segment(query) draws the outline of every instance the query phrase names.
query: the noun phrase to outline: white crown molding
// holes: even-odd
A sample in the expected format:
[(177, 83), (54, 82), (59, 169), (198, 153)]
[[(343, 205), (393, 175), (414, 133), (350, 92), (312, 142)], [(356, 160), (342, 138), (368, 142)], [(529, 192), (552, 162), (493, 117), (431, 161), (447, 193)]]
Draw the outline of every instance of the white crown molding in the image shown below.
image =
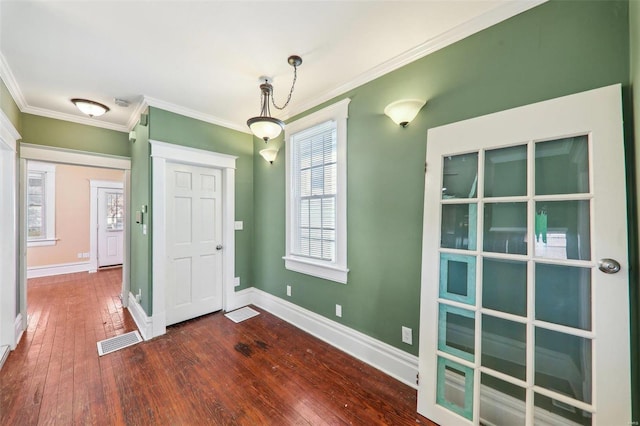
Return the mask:
[(73, 115), (73, 114), (64, 113), (38, 107), (28, 106), (20, 111), (23, 111), (21, 112), (36, 115), (61, 120), (96, 127), (123, 132), (128, 132), (129, 130), (126, 126), (108, 122), (102, 121), (98, 119)]
[(3, 55), (0, 51), (0, 77), (3, 81), (17, 105), (21, 112), (27, 107), (26, 101), (10, 68), (8, 63)]
[[(461, 24), (454, 28), (371, 69), (352, 80), (309, 101), (299, 104), (294, 108), (283, 112), (282, 120), (286, 120), (343, 94), (410, 63), (496, 24), (544, 3), (549, 0), (516, 0), (506, 2), (479, 16)], [(0, 52), (0, 76), (5, 83), (14, 100), (22, 112), (98, 127), (124, 132), (128, 132), (134, 128), (140, 115), (149, 106), (157, 108), (248, 134), (252, 134), (247, 126), (219, 118), (211, 115), (162, 100), (146, 96), (132, 113), (126, 125), (121, 125), (30, 106), (27, 103), (4, 57)]]
[(249, 134), (251, 133), (246, 125), (242, 125), (218, 118), (212, 115), (207, 114), (171, 103), (169, 102), (146, 96), (143, 98), (149, 106), (154, 107), (178, 114), (217, 125)]
[(431, 39), (369, 70), (350, 81), (314, 99), (297, 105), (289, 111), (285, 111), (281, 119), (286, 120), (343, 94), (404, 66), (476, 33), (544, 3), (549, 0), (518, 0), (504, 3)]
[(137, 124), (141, 116), (149, 106), (145, 98), (143, 98), (138, 104), (131, 114), (126, 127), (127, 127), (128, 131), (132, 131)]

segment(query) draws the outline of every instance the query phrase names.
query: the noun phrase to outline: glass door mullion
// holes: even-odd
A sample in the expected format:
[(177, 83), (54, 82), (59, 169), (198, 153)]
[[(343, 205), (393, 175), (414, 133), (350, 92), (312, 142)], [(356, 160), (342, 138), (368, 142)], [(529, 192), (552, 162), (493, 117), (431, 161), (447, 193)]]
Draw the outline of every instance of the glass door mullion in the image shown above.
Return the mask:
[(534, 339), (535, 333), (533, 322), (534, 318), (535, 302), (534, 298), (535, 294), (534, 287), (535, 278), (534, 257), (536, 237), (534, 224), (536, 219), (535, 202), (533, 199), (535, 192), (535, 145), (533, 141), (529, 141), (527, 148), (527, 167), (528, 225), (527, 239), (528, 237), (527, 252), (527, 315), (526, 338), (526, 389), (525, 412), (525, 426), (534, 426), (534, 393), (533, 389), (534, 381), (535, 343)]
[[(478, 254), (476, 258), (476, 301), (475, 324), (475, 345), (476, 351), (474, 375), (474, 387), (473, 394), (475, 403), (473, 409), (473, 421), (474, 425), (480, 425), (480, 403), (481, 381), (481, 373), (480, 369), (482, 356), (482, 344), (481, 340), (482, 332), (482, 313), (480, 308), (482, 307), (483, 269), (482, 255)], [(478, 157), (477, 190), (478, 199), (477, 208), (477, 227), (476, 242), (478, 252), (482, 253), (484, 249), (484, 184), (485, 162), (485, 150), (479, 150)]]

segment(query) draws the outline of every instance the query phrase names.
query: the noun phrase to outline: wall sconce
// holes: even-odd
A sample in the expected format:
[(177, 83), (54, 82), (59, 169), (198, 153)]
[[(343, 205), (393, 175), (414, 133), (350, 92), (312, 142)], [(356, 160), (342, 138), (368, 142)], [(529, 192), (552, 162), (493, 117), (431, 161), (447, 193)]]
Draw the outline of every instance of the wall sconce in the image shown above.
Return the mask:
[(278, 149), (264, 149), (259, 151), (259, 153), (265, 160), (271, 164), (273, 164), (273, 162), (276, 158), (278, 153)]
[(417, 115), (421, 109), (427, 102), (423, 100), (413, 99), (406, 99), (404, 100), (400, 100), (393, 102), (385, 107), (384, 113), (396, 123), (405, 128)]

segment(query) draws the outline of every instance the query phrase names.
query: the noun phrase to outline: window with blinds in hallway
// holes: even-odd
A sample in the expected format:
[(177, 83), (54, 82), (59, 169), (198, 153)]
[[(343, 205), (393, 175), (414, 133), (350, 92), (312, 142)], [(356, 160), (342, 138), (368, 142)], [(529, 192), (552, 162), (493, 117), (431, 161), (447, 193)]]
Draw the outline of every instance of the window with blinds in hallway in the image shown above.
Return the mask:
[(347, 282), (346, 243), (346, 125), (349, 98), (287, 125), (286, 151), (287, 155), (287, 233), (285, 263), (287, 269), (342, 283)]

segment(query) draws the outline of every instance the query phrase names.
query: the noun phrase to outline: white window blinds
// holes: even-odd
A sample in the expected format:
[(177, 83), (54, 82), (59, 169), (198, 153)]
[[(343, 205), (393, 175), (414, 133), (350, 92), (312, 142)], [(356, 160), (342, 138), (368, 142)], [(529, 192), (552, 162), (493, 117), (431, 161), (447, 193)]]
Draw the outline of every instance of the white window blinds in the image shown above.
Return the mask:
[(292, 135), (293, 161), (293, 186), (295, 215), (297, 226), (294, 230), (293, 249), (293, 254), (304, 257), (331, 262), (335, 261), (336, 247), (336, 207), (337, 185), (337, 145), (336, 122), (331, 120)]

